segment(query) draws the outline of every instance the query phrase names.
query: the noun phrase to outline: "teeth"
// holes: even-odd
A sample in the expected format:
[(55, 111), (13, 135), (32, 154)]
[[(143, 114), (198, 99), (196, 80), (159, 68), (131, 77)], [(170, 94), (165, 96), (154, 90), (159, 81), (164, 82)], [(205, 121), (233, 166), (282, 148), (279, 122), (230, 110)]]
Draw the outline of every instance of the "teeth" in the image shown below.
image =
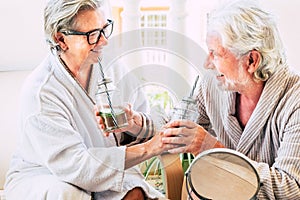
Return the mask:
[(97, 53), (101, 53), (101, 50), (96, 51), (98, 50), (90, 50), (93, 52)]
[(101, 52), (102, 49), (93, 49), (90, 51), (97, 52)]

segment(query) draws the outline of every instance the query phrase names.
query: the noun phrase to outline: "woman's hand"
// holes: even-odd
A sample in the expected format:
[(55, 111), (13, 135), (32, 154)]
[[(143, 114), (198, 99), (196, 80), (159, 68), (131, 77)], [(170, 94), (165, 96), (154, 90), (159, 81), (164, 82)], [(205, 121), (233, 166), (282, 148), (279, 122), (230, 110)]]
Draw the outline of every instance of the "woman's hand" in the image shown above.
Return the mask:
[(196, 156), (196, 155), (205, 150), (210, 149), (216, 147), (224, 147), (217, 140), (217, 139), (212, 136), (201, 126), (191, 121), (187, 120), (176, 120), (169, 123), (164, 126), (165, 130), (164, 131), (164, 136), (162, 139), (163, 142), (167, 144), (175, 144), (181, 146), (179, 147), (168, 151), (171, 153), (191, 153)]
[[(124, 107), (124, 111), (125, 111), (128, 123), (128, 126), (113, 130), (112, 132), (118, 133), (127, 131), (132, 133), (133, 135), (137, 135), (140, 131), (142, 128), (143, 124), (142, 119), (143, 121), (141, 114), (137, 112), (132, 110), (130, 104), (128, 104), (127, 107)], [(104, 132), (105, 128), (105, 126), (103, 118), (99, 116), (99, 112), (96, 107), (95, 109), (95, 113), (97, 122), (100, 129), (104, 131), (103, 132), (104, 136), (107, 136), (111, 133), (109, 132)]]
[(161, 154), (168, 151), (169, 150), (178, 147), (178, 145), (165, 143), (161, 139), (164, 138), (163, 132), (157, 132), (151, 139), (143, 143), (138, 144), (130, 146), (126, 148), (126, 154), (125, 169), (129, 168), (138, 164), (144, 161), (153, 157)]
[(136, 136), (140, 132), (143, 127), (143, 119), (140, 113), (133, 110), (132, 111), (131, 104), (127, 104), (129, 105), (126, 108), (125, 106), (125, 111), (127, 118), (128, 122), (128, 126), (127, 126), (123, 129), (124, 128), (116, 130), (119, 132), (122, 132), (127, 131)]

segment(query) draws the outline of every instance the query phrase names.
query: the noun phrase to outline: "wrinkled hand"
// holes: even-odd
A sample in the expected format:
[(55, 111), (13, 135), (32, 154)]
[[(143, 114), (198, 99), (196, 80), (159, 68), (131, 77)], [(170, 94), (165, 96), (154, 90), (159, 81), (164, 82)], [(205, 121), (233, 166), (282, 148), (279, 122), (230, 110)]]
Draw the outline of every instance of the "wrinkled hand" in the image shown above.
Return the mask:
[(147, 150), (147, 152), (151, 152), (151, 155), (154, 156), (160, 155), (165, 152), (167, 152), (172, 149), (177, 148), (178, 148), (178, 144), (168, 143), (163, 142), (163, 138), (165, 138), (164, 133), (165, 132), (162, 131), (158, 132), (149, 140), (145, 143)]
[[(142, 126), (142, 119), (141, 115), (137, 112), (132, 110), (131, 108), (131, 104), (128, 104), (125, 108), (124, 106), (124, 111), (125, 111), (128, 123), (128, 126), (113, 130), (113, 132), (118, 133), (128, 131), (135, 135), (136, 134), (141, 130)], [(104, 136), (109, 136), (110, 132), (104, 132), (105, 128), (105, 125), (102, 117), (99, 116), (99, 112), (96, 107), (95, 109), (95, 113), (97, 122), (100, 129), (104, 131), (103, 132)]]
[(191, 153), (194, 155), (196, 155), (203, 151), (208, 149), (213, 148), (217, 141), (214, 137), (209, 134), (203, 127), (191, 121), (187, 120), (176, 120), (171, 122), (170, 122), (164, 126), (165, 130), (164, 131), (164, 138), (162, 138), (162, 141), (167, 144), (173, 144), (181, 146), (179, 147), (168, 151), (171, 153)]

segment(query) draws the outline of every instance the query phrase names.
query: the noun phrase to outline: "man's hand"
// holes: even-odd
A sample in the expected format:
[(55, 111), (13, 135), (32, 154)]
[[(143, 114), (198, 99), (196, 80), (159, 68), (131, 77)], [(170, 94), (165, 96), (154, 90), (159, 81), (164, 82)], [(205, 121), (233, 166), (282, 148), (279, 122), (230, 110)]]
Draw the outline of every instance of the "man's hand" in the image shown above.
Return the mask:
[(162, 141), (167, 144), (177, 144), (179, 147), (168, 151), (171, 153), (191, 153), (196, 156), (201, 152), (205, 150), (217, 147), (224, 147), (221, 143), (217, 141), (217, 139), (211, 135), (201, 126), (191, 121), (187, 120), (176, 120), (169, 123), (164, 126), (165, 130), (164, 131), (164, 137)]

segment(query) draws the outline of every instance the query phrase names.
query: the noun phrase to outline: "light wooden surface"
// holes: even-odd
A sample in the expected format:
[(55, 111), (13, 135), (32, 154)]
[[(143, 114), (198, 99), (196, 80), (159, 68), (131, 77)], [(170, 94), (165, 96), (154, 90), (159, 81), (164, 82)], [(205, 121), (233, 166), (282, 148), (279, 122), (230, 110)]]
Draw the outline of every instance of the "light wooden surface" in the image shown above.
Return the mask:
[(182, 190), (183, 181), (184, 175), (180, 158), (178, 154), (170, 154), (166, 153), (159, 156), (159, 158), (162, 166), (163, 178), (165, 182), (165, 187), (166, 197), (171, 200), (181, 200)]

